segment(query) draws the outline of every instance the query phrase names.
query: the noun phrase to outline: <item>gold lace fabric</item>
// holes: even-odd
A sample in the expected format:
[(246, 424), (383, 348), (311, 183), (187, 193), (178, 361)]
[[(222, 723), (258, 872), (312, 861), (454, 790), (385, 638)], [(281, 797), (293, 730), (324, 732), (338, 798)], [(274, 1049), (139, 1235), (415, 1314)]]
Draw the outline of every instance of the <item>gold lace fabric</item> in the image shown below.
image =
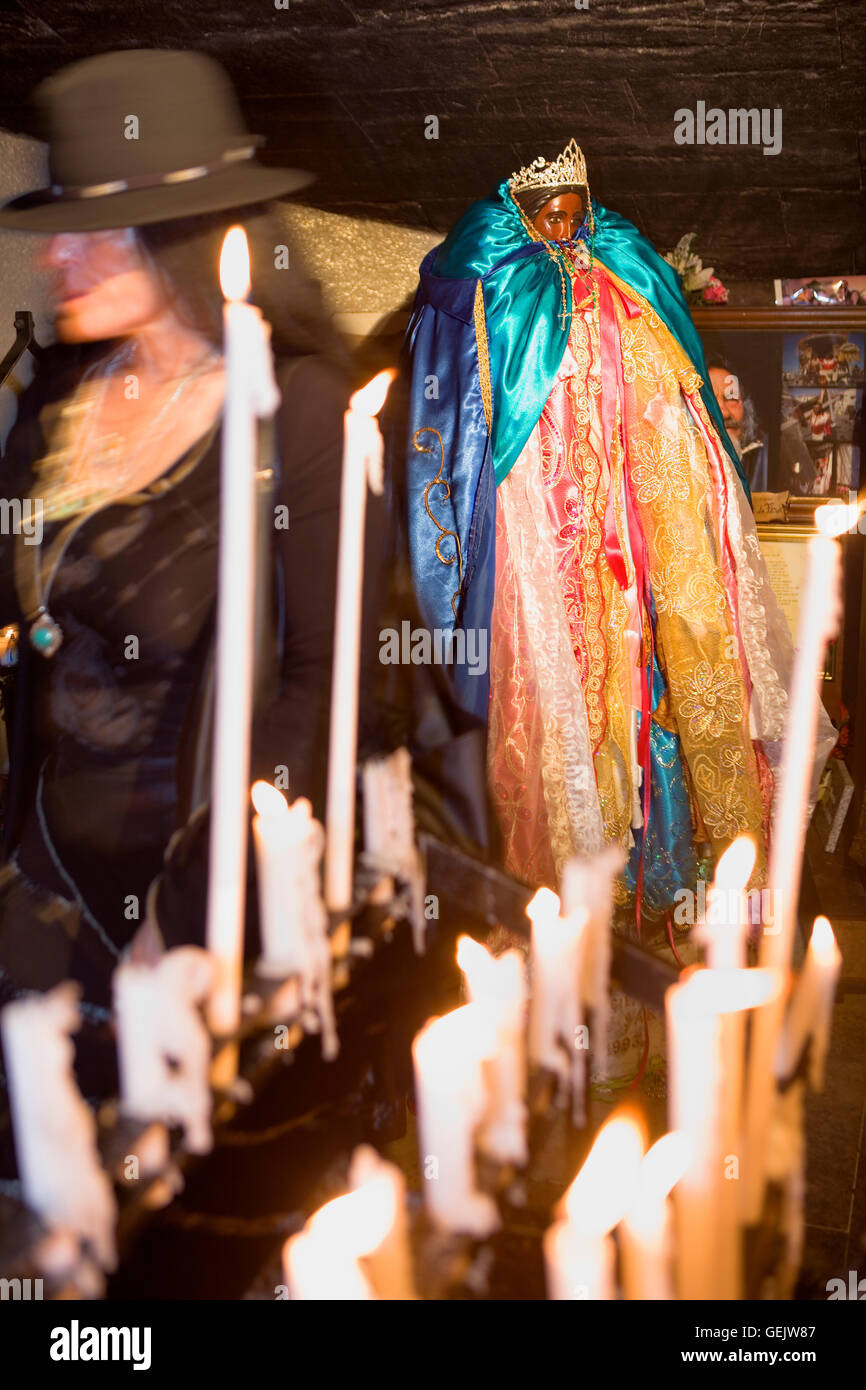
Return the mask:
[(687, 764), (699, 815), (711, 840), (719, 850), (742, 832), (751, 834), (760, 848), (754, 878), (762, 879), (765, 865), (760, 779), (749, 727), (749, 697), (733, 610), (725, 588), (721, 554), (726, 517), (722, 501), (713, 493), (711, 461), (700, 429), (682, 395), (696, 397), (702, 381), (684, 351), (649, 304), (607, 270), (613, 282), (641, 304), (642, 314), (628, 321), (620, 304), (615, 303), (621, 336), (625, 393), (625, 423), (629, 439), (631, 481), (648, 550), (652, 589), (656, 606), (659, 655), (668, 686), (670, 710)]

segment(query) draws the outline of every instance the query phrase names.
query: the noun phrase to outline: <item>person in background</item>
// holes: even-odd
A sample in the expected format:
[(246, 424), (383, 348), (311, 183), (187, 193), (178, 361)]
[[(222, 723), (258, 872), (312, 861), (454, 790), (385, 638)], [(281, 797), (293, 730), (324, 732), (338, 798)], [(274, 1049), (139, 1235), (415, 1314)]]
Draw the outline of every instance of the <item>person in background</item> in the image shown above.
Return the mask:
[[(80, 983), (91, 1018), (108, 1018), (112, 970), (135, 937), (137, 951), (203, 938), (206, 899), (211, 685), (218, 559), (220, 440), (225, 381), (218, 257), (228, 227), (245, 224), (251, 245), (253, 296), (270, 325), (280, 399), (271, 465), (277, 471), (261, 545), (270, 616), (263, 643), (272, 682), (257, 693), (250, 774), (271, 781), (285, 768), (290, 798), (309, 795), (318, 816), (324, 809), (343, 420), (349, 389), (346, 364), (317, 290), (297, 266), (276, 269), (275, 253), (285, 239), (271, 200), (310, 181), (304, 173), (258, 165), (229, 82), (218, 63), (195, 53), (133, 50), (76, 62), (37, 91), (50, 143), (51, 187), (17, 199), (0, 211), (0, 225), (47, 235), (42, 261), (54, 278), (58, 339), (23, 399), (4, 465), (4, 495), (38, 500), (42, 518), (41, 543), (11, 535), (0, 537), (0, 620), (18, 630), (8, 648), (5, 705), (10, 747), (10, 783), (4, 814), (4, 864), (0, 873), (0, 1000), (70, 978)], [(139, 139), (123, 138), (128, 112), (138, 112)], [(289, 527), (276, 528), (274, 508), (288, 509)]]
[(709, 378), (722, 414), (723, 422), (729, 438), (733, 444), (748, 482), (751, 492), (766, 492), (768, 488), (768, 441), (766, 433), (760, 427), (753, 402), (742, 390), (740, 381), (724, 360), (710, 356), (708, 363)]

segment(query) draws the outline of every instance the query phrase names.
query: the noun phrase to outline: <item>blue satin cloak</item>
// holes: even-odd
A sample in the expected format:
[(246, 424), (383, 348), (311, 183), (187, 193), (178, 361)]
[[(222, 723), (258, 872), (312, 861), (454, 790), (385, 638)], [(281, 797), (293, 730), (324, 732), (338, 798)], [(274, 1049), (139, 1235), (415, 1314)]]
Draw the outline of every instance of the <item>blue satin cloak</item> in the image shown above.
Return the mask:
[[(398, 444), (405, 458), (406, 526), (414, 586), (423, 622), (432, 631), (453, 632), (458, 625), (477, 630), (488, 654), (495, 574), (495, 487), (492, 447), (484, 410), (474, 318), (476, 280), (441, 280), (430, 271), (436, 248), (422, 262), (420, 282), (403, 352), (408, 364), (408, 418)], [(458, 705), (485, 724), (489, 695), (488, 661), (483, 666), (455, 665), (447, 671)]]
[[(639, 873), (642, 844), (644, 856), (642, 899), (644, 907), (659, 914), (668, 910), (679, 887), (695, 885), (698, 871), (698, 863), (693, 844), (690, 807), (679, 737), (652, 720), (650, 730), (650, 812), (646, 836), (642, 830), (634, 832), (635, 844), (629, 854), (623, 876), (628, 892), (634, 896)], [(654, 657), (652, 697), (654, 711), (665, 690), (665, 681)], [(637, 712), (638, 730), (642, 716)]]

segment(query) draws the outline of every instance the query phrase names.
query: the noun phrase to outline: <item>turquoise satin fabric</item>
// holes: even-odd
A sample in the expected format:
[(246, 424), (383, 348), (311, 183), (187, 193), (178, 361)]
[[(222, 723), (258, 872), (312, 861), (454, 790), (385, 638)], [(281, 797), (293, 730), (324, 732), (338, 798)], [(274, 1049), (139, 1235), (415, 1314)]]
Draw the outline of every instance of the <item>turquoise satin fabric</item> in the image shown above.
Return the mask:
[[(652, 720), (650, 730), (650, 811), (648, 828), (634, 832), (635, 844), (630, 852), (623, 876), (630, 897), (635, 896), (640, 866), (642, 845), (644, 855), (642, 893), (643, 906), (658, 915), (668, 911), (678, 889), (696, 882), (698, 864), (693, 845), (690, 807), (679, 737)], [(652, 708), (656, 709), (666, 687), (655, 655), (653, 661)], [(653, 606), (653, 623), (655, 627), (655, 612)], [(641, 717), (638, 711), (638, 729)]]
[[(433, 273), (445, 279), (482, 279), (489, 349), (493, 414), (491, 435), (496, 483), (501, 483), (519, 457), (545, 405), (567, 344), (568, 328), (562, 321), (563, 301), (561, 273), (543, 245), (528, 238), (504, 180), (493, 195), (472, 205), (439, 249)], [(677, 274), (628, 220), (594, 203), (596, 229), (595, 252), (601, 262), (648, 300), (685, 350), (703, 380), (702, 398), (749, 497), (748, 483), (723, 423), (720, 409), (709, 384), (702, 345), (682, 292)], [(571, 285), (565, 276), (565, 311), (571, 312)], [(587, 239), (586, 223), (579, 234)]]

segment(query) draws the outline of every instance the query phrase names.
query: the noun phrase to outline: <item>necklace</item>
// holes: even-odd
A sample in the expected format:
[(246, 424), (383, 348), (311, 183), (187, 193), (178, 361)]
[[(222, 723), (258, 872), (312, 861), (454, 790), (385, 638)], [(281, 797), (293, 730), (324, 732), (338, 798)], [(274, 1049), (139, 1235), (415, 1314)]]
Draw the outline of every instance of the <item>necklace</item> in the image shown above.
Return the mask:
[[(126, 489), (124, 485), (135, 475), (135, 467), (145, 447), (161, 441), (171, 428), (169, 413), (189, 386), (213, 369), (219, 355), (215, 349), (209, 350), (179, 381), (145, 429), (137, 446), (131, 447), (118, 431), (94, 439), (98, 408), (104, 404), (110, 381), (121, 364), (130, 360), (130, 349), (124, 346), (103, 365), (98, 364), (83, 376), (71, 399), (60, 408), (57, 421), (51, 432), (51, 449), (34, 467), (41, 486), (43, 515), (49, 519), (61, 519), (82, 510), (87, 511)], [(95, 372), (101, 372), (95, 385), (92, 379)]]
[[(581, 233), (570, 243), (552, 242), (538, 232), (522, 208), (513, 190), (509, 185), (509, 196), (517, 212), (524, 229), (531, 240), (541, 242), (557, 269), (560, 278), (562, 311), (559, 316), (563, 331), (573, 311), (568, 309), (567, 277), (571, 271), (579, 269), (574, 255), (575, 245), (579, 246)], [(591, 299), (577, 307), (589, 307), (590, 302), (596, 317), (598, 312), (598, 292), (594, 277), (595, 215), (591, 197), (587, 187), (587, 221), (590, 233), (588, 277), (591, 285)]]
[[(52, 440), (59, 434), (58, 445), (36, 465), (36, 474), (45, 484), (43, 491), (43, 515), (56, 520), (72, 517), (55, 537), (48, 551), (47, 580), (43, 571), (41, 542), (32, 548), (34, 552), (31, 584), (24, 570), (27, 560), (22, 547), (15, 547), (16, 582), (35, 599), (24, 610), (31, 646), (43, 656), (52, 657), (63, 642), (62, 630), (47, 608), (50, 592), (70, 540), (84, 522), (118, 492), (116, 462), (123, 444), (121, 435), (109, 436), (112, 444), (103, 450), (97, 466), (104, 466), (106, 459), (114, 464), (113, 486), (91, 487), (85, 473), (83, 481), (79, 481), (79, 460), (85, 456), (93, 433), (93, 415), (97, 401), (104, 401), (112, 371), (129, 355), (124, 348), (104, 366), (99, 388), (94, 391), (86, 373), (70, 401), (63, 407)], [(133, 476), (134, 466), (146, 442), (152, 444), (155, 430), (189, 384), (211, 370), (219, 354), (215, 349), (206, 353), (188, 374), (184, 375), (156, 416), (122, 473), (122, 482)], [(10, 649), (17, 648), (17, 633)], [(91, 477), (94, 472), (91, 454)]]

